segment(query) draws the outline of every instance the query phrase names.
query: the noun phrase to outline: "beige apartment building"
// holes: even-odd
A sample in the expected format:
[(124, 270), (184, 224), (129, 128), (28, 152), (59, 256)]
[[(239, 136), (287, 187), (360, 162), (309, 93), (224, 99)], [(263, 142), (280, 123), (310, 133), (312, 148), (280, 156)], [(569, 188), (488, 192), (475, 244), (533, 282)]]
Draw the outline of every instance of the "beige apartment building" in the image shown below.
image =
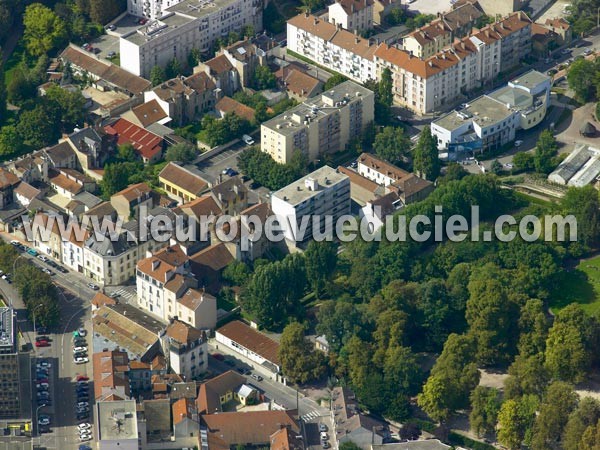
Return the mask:
[(374, 96), (373, 92), (352, 81), (347, 81), (330, 90), (325, 92), (266, 122), (261, 125), (261, 150), (271, 156), (275, 161), (283, 164), (290, 161), (294, 150), (298, 149), (308, 156), (309, 161), (316, 161), (320, 155), (342, 151), (352, 139), (359, 138), (364, 129), (374, 118)]
[(336, 2), (328, 6), (328, 21), (335, 25), (339, 25), (346, 30), (360, 32), (373, 29), (373, 0), (336, 0)]

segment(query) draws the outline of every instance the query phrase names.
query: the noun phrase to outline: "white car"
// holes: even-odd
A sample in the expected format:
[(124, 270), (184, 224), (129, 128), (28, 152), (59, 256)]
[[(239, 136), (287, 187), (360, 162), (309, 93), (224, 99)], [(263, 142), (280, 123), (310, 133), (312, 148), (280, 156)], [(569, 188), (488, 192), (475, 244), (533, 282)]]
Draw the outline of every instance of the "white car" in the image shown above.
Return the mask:
[(78, 346), (73, 348), (73, 353), (84, 352), (88, 351), (87, 350), (87, 347), (83, 346)]
[(79, 407), (89, 407), (89, 402), (78, 402), (77, 405)]
[(74, 358), (74, 363), (77, 364), (84, 364), (88, 362), (90, 360), (86, 357), (78, 357)]
[(523, 143), (523, 141), (521, 140), (517, 140), (514, 142), (514, 146), (516, 147), (520, 147)]
[(50, 368), (51, 366), (51, 364), (49, 362), (45, 361), (41, 361), (36, 364), (36, 366), (39, 368)]
[(512, 169), (513, 168), (513, 164), (509, 163), (505, 163), (504, 166), (509, 169)]
[(49, 388), (49, 384), (44, 382), (45, 383), (42, 383), (36, 384), (36, 388), (39, 389), (47, 389)]
[(38, 424), (41, 425), (49, 425), (50, 423), (50, 417), (48, 416), (40, 416), (40, 418), (38, 420)]
[(90, 441), (92, 438), (91, 434), (87, 433), (89, 434), (80, 434), (79, 438), (80, 442)]
[(82, 432), (86, 430), (90, 430), (92, 427), (93, 426), (89, 423), (82, 423), (78, 425), (78, 429), (81, 433)]

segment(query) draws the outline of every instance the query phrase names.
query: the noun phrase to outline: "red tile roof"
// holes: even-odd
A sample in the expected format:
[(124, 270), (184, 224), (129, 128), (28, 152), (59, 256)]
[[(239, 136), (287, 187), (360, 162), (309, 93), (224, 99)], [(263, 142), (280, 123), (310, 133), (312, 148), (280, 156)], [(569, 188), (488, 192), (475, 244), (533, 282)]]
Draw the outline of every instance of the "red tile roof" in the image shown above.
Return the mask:
[(229, 113), (233, 113), (237, 115), (242, 118), (251, 122), (254, 120), (255, 110), (239, 102), (228, 96), (224, 96), (215, 106), (215, 109), (225, 114)]
[(217, 330), (217, 332), (230, 339), (235, 342), (239, 343), (249, 350), (260, 356), (268, 361), (279, 365), (279, 355), (278, 357), (279, 344), (264, 334), (260, 332), (240, 321), (236, 320), (228, 323)]
[(159, 136), (152, 133), (122, 118), (120, 118), (111, 125), (107, 125), (104, 129), (109, 134), (118, 136), (118, 146), (127, 143), (131, 143), (137, 152), (145, 159), (151, 159), (157, 154), (162, 152), (163, 144), (163, 139)]

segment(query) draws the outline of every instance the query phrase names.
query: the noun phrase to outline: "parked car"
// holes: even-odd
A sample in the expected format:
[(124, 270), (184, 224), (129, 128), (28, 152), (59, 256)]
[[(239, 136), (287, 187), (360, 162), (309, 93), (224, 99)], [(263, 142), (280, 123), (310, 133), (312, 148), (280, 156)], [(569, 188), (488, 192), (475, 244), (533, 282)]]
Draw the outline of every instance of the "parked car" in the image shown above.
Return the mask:
[(87, 445), (80, 445), (79, 448), (79, 450), (92, 450), (92, 447), (91, 447)]
[(49, 259), (46, 256), (42, 255), (38, 255), (37, 258), (44, 262), (45, 262)]
[(587, 56), (593, 53), (593, 50), (589, 48), (586, 48), (583, 53), (583, 55)]
[(49, 384), (46, 382), (44, 383), (38, 383), (37, 382), (36, 387), (39, 391), (39, 389), (47, 390), (49, 388)]
[(327, 441), (323, 441), (321, 444), (323, 449), (327, 449), (331, 447), (330, 443)]
[(76, 379), (76, 381), (88, 381), (89, 379), (89, 377), (84, 375), (78, 375)]
[(42, 326), (38, 326), (37, 329), (37, 334), (44, 334), (48, 332), (48, 329), (46, 327)]
[(112, 58), (116, 56), (116, 52), (115, 51), (111, 51), (107, 54), (107, 58)]
[(45, 378), (46, 375), (44, 375), (41, 377), (37, 376), (36, 381), (38, 383), (48, 383), (48, 378)]
[(74, 359), (74, 363), (77, 364), (84, 364), (88, 362), (89, 361), (87, 357), (75, 357)]
[(254, 181), (249, 184), (250, 189), (256, 189), (261, 187), (261, 184), (255, 181)]
[(321, 431), (320, 434), (320, 438), (322, 441), (330, 439), (329, 438), (329, 437), (326, 432)]
[(87, 330), (85, 328), (81, 327), (78, 330), (79, 334), (81, 337), (85, 337), (87, 334)]
[(49, 425), (51, 420), (49, 415), (40, 415), (38, 419), (38, 424), (41, 425)]
[(51, 276), (54, 274), (52, 271), (46, 268), (43, 268), (42, 271), (43, 272)]
[(251, 136), (244, 134), (242, 137), (242, 139), (247, 146), (251, 146), (254, 145), (255, 142)]
[(51, 363), (45, 360), (41, 360), (37, 362), (36, 367), (46, 368), (50, 368), (51, 367)]
[(263, 379), (263, 377), (257, 374), (251, 374), (251, 377), (256, 380), (258, 381), (262, 381)]
[[(37, 336), (35, 340), (38, 341), (46, 341), (50, 342), (52, 340), (47, 336), (43, 335), (41, 336)], [(45, 367), (42, 365), (40, 365), (40, 367)]]
[(74, 353), (81, 352), (85, 352), (87, 351), (87, 347), (81, 346), (82, 347), (77, 346), (79, 347), (74, 347), (73, 350)]
[(90, 289), (95, 290), (99, 290), (99, 287), (93, 283), (88, 283), (87, 285)]
[(87, 402), (81, 401), (77, 403), (77, 407), (89, 407), (89, 403)]
[(51, 344), (47, 341), (43, 340), (39, 341), (37, 341), (35, 342), (35, 346), (39, 348), (40, 347), (49, 347), (50, 345)]
[(105, 28), (110, 31), (114, 31), (117, 27), (113, 24), (109, 25)]
[(80, 430), (88, 430), (92, 428), (92, 425), (89, 423), (81, 423), (83, 424), (79, 424), (77, 428)]
[(89, 419), (89, 413), (80, 413), (76, 414), (76, 419), (79, 420)]
[(223, 355), (219, 353), (214, 353), (210, 355), (212, 356), (212, 357), (220, 361), (224, 361), (224, 359), (225, 359)]
[(322, 432), (327, 432), (328, 430), (328, 426), (323, 423), (319, 423), (319, 431)]
[(33, 256), (37, 256), (37, 254), (38, 254), (36, 250), (32, 248), (29, 248), (27, 251), (27, 253)]
[(523, 144), (523, 141), (521, 140), (517, 140), (514, 142), (514, 146), (518, 148), (519, 147)]

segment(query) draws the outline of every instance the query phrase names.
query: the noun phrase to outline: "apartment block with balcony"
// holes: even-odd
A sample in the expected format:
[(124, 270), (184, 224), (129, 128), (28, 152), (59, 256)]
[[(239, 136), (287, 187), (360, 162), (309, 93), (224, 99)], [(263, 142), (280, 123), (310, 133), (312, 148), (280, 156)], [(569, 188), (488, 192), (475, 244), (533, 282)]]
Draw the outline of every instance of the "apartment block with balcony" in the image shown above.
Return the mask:
[(310, 14), (301, 14), (294, 17), (287, 22), (287, 35), (288, 49), (305, 57), (327, 68), (338, 72), (352, 80), (362, 83), (376, 78), (375, 66), (373, 60), (373, 54), (376, 47), (370, 43), (368, 39), (363, 38), (357, 34), (343, 29), (341, 24), (335, 25)]
[[(286, 239), (291, 242), (303, 242), (313, 237), (316, 232), (327, 234), (333, 232), (336, 220), (343, 215), (350, 213), (350, 181), (349, 177), (328, 166), (324, 166), (272, 194), (271, 199), (271, 207), (280, 224)], [(307, 221), (304, 235), (299, 235), (299, 230), (304, 229), (303, 220)], [(312, 218), (317, 215), (321, 215), (319, 223)], [(329, 224), (325, 219), (326, 215), (332, 218)]]
[(182, 376), (186, 380), (192, 380), (201, 374), (206, 372), (208, 368), (208, 350), (206, 333), (195, 328), (189, 324), (175, 318), (170, 323), (163, 338), (163, 346), (164, 352), (168, 357), (170, 367), (176, 373)]
[(0, 384), (3, 388), (0, 392), (0, 419), (18, 418), (21, 414), (20, 369), (15, 328), (15, 314), (12, 307), (0, 307)]
[(374, 96), (373, 92), (351, 81), (347, 81), (320, 95), (312, 98), (284, 113), (266, 122), (261, 125), (261, 150), (269, 155), (276, 161), (280, 163), (286, 163), (290, 161), (295, 149), (304, 152), (310, 161), (314, 161), (324, 154), (342, 151), (352, 139), (360, 137), (364, 129), (374, 118)]
[[(240, 32), (245, 26), (252, 26), (257, 33), (263, 30), (262, 18), (263, 0), (183, 0), (175, 3), (168, 0), (172, 5), (164, 9), (161, 1), (147, 0), (143, 2), (143, 15), (154, 18), (142, 27), (120, 37), (120, 51), (122, 68), (133, 74), (148, 77), (154, 66), (165, 67), (174, 57), (181, 62), (185, 62), (191, 50), (195, 48), (206, 55), (217, 39), (227, 36), (231, 32)], [(153, 5), (162, 5), (160, 11), (152, 12)]]

